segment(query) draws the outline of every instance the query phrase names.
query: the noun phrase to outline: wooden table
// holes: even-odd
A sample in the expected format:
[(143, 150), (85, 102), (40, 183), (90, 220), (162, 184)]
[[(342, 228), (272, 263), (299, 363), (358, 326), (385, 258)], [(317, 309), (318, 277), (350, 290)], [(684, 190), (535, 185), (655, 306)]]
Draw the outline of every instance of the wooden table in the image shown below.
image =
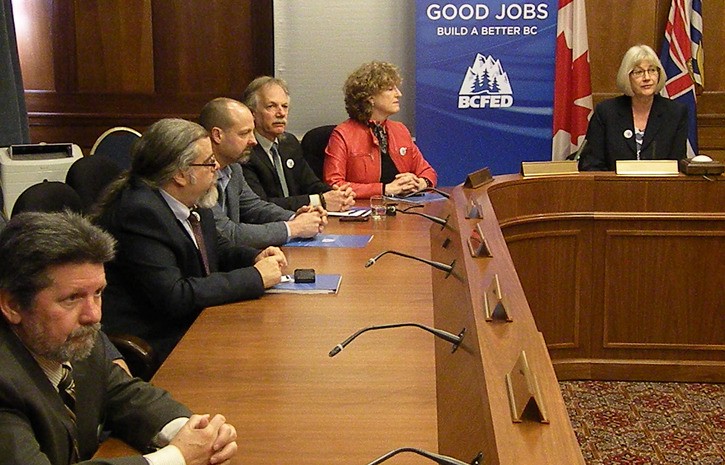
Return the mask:
[[(344, 275), (338, 295), (266, 295), (261, 299), (206, 309), (155, 375), (152, 383), (170, 391), (174, 397), (198, 413), (222, 413), (237, 428), (239, 451), (232, 463), (249, 465), (289, 464), (365, 464), (393, 449), (408, 446), (437, 451), (435, 368), (434, 345), (448, 344), (417, 328), (385, 329), (364, 334), (333, 359), (327, 353), (356, 330), (371, 325), (402, 322), (433, 324), (431, 270), (427, 265), (395, 256), (385, 256), (371, 268), (363, 268), (368, 258), (390, 248), (430, 259), (429, 231), (431, 223), (422, 217), (400, 215), (380, 221), (361, 223), (342, 223), (332, 218), (325, 233), (373, 234), (373, 240), (363, 249), (286, 248), (290, 273), (296, 268), (314, 268), (319, 273)], [(400, 454), (390, 462), (397, 464), (419, 464), (423, 459), (413, 454)], [(128, 452), (112, 441), (101, 449), (104, 456)], [(473, 457), (461, 457), (466, 463)]]

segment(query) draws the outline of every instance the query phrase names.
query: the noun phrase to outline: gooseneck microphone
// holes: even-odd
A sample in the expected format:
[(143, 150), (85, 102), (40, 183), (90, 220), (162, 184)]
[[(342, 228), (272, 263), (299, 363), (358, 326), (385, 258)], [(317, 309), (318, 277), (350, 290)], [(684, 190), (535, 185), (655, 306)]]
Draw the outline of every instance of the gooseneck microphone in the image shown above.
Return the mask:
[(441, 225), (445, 227), (451, 215), (448, 215), (445, 219), (435, 216), (424, 213), (412, 211), (410, 209), (422, 207), (418, 205), (416, 205), (404, 209), (400, 209), (396, 210), (400, 213), (415, 215), (421, 216), (428, 219), (433, 222)]
[(480, 453), (468, 464), (465, 463), (457, 459), (447, 456), (430, 452), (420, 449), (409, 447), (403, 447), (394, 450), (369, 463), (368, 465), (377, 465), (398, 454), (404, 452), (412, 452), (427, 458), (441, 465), (479, 465), (482, 457), (482, 453)]
[(423, 192), (434, 192), (439, 194), (447, 199), (450, 198), (450, 194), (446, 192), (433, 187), (428, 187), (420, 191)]
[(416, 323), (409, 322), (407, 323), (397, 323), (393, 324), (377, 325), (366, 327), (355, 332), (341, 343), (334, 347), (329, 353), (329, 357), (333, 357), (343, 350), (346, 346), (363, 333), (374, 330), (396, 328), (410, 326), (419, 328), (429, 332), (432, 334), (453, 344), (452, 349), (452, 353), (456, 351), (458, 347), (462, 342), (465, 332), (465, 328), (463, 328), (457, 336), (446, 331)]
[(455, 260), (449, 265), (442, 263), (418, 257), (393, 250), (389, 250), (382, 252), (368, 260), (365, 265), (365, 269), (375, 264), (376, 261), (386, 254), (392, 254), (408, 258), (425, 263), (435, 268), (446, 272), (446, 278), (451, 274), (456, 261)]

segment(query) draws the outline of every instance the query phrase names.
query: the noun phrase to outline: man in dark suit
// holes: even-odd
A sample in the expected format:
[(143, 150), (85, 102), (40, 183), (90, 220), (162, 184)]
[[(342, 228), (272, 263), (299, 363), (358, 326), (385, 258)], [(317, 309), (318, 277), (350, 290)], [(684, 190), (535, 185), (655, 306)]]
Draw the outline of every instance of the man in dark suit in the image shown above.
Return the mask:
[(101, 204), (97, 222), (118, 240), (119, 255), (105, 267), (108, 277), (104, 311), (104, 324), (110, 332), (133, 334), (148, 341), (156, 351), (162, 362), (203, 308), (258, 297), (268, 288), (280, 282), (282, 266), (286, 266), (286, 258), (279, 248), (269, 247), (261, 251), (245, 246), (234, 246), (218, 234), (210, 207), (217, 202), (216, 178), (218, 165), (213, 155), (207, 131), (196, 123), (178, 119), (163, 119), (151, 125), (134, 147), (132, 166), (126, 176), (110, 186), (108, 194)]
[(285, 133), (290, 99), (286, 83), (280, 79), (264, 76), (253, 80), (244, 91), (243, 101), (254, 115), (255, 127), (255, 134), (258, 144), (252, 151), (249, 161), (243, 167), (245, 177), (251, 188), (263, 199), (268, 200), (290, 210), (295, 210), (305, 205), (320, 206), (329, 211), (344, 211), (354, 204), (354, 194), (348, 185), (330, 187), (318, 178), (303, 157), (301, 145), (295, 136), (290, 133)]
[(256, 144), (254, 133), (254, 120), (248, 108), (236, 100), (221, 97), (212, 100), (203, 107), (198, 121), (209, 133), (213, 152), (219, 165), (217, 187), (219, 194), (218, 202), (212, 209), (219, 233), (234, 244), (258, 247), (283, 244), (291, 239), (313, 237), (322, 231), (326, 223), (326, 216), (324, 210), (311, 208), (307, 205), (294, 212), (262, 199), (250, 188), (244, 177), (240, 163), (247, 163), (252, 149)]
[[(94, 226), (81, 216), (73, 213), (33, 213), (14, 216), (0, 236), (0, 366), (0, 465), (67, 465), (73, 463), (133, 464), (146, 465), (150, 463), (197, 464), (219, 463), (229, 460), (236, 451), (236, 431), (222, 416), (192, 415), (188, 409), (171, 398), (167, 392), (128, 375), (105, 355), (104, 339), (100, 338), (101, 294), (105, 287), (104, 264), (114, 256), (114, 240), (109, 234)], [(100, 433), (106, 429), (140, 451), (162, 448), (145, 456), (91, 460), (98, 447)]]

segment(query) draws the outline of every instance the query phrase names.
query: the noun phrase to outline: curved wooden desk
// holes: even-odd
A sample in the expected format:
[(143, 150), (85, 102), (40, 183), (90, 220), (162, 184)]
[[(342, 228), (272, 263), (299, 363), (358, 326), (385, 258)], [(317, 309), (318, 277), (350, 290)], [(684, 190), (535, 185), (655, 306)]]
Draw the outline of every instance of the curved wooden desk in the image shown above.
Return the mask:
[[(725, 340), (723, 250), (725, 231), (725, 191), (722, 182), (681, 176), (670, 178), (625, 178), (603, 172), (578, 175), (524, 179), (519, 175), (503, 176), (476, 190), (456, 188), (441, 216), (450, 215), (446, 228), (431, 227), (432, 259), (456, 265), (452, 277), (433, 276), (434, 312), (436, 327), (467, 328), (465, 341), (453, 357), (444, 347), (436, 347), (439, 452), (464, 456), (484, 447), (485, 456), (497, 464), (583, 463), (558, 387), (557, 378), (725, 381)], [(499, 289), (489, 301), (501, 300), (509, 318), (486, 320), (486, 300), (498, 279)], [(472, 257), (467, 241), (476, 230), (484, 237), (490, 257)], [(483, 218), (466, 218), (474, 208)], [(514, 423), (517, 411), (523, 422)], [(528, 363), (522, 366), (523, 353)]]
[(523, 179), (517, 176), (497, 179), (478, 200), (493, 206), (537, 325), (544, 335), (559, 379), (605, 379), (725, 382), (725, 179), (709, 181), (699, 177), (629, 178), (602, 173), (570, 177)]

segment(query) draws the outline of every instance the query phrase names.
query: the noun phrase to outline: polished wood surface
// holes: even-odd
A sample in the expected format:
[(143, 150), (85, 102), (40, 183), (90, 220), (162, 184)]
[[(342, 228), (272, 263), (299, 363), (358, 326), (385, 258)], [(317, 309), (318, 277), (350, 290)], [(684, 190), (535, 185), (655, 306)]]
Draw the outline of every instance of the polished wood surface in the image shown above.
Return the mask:
[(608, 379), (725, 382), (725, 320), (723, 316), (725, 297), (725, 269), (723, 265), (725, 245), (725, 185), (723, 176), (709, 180), (699, 177), (631, 178), (605, 173), (594, 173), (571, 177), (523, 179), (519, 176), (500, 177), (474, 196), (480, 202), (493, 208), (538, 327), (544, 335), (559, 379)]
[[(453, 192), (452, 202), (447, 205), (444, 214), (450, 218), (445, 229), (431, 228), (431, 254), (435, 260), (449, 263), (455, 260), (454, 272), (448, 277), (433, 275), (434, 316), (436, 327), (448, 327), (457, 331), (466, 327), (464, 342), (454, 354), (449, 353), (451, 348), (436, 346), (436, 359), (439, 449), (441, 453), (469, 457), (482, 450), (486, 464), (507, 465), (584, 464), (584, 460), (572, 428), (544, 340), (537, 327), (518, 278), (505, 241), (491, 206), (479, 203), (483, 219), (468, 218), (471, 192), (486, 191), (484, 186), (475, 191), (458, 187)], [(522, 422), (513, 422), (506, 381), (506, 375), (518, 376), (517, 362), (523, 352), (526, 357), (540, 394), (537, 403), (545, 413), (546, 423), (539, 422), (539, 415), (527, 415)], [(484, 292), (497, 276), (505, 306), (511, 321), (487, 321), (484, 309)], [(472, 257), (468, 247), (468, 239), (478, 227), (488, 245), (492, 257)], [(520, 385), (518, 390), (530, 388)]]
[[(373, 234), (373, 240), (363, 249), (286, 248), (290, 273), (296, 268), (314, 268), (317, 273), (343, 274), (339, 295), (267, 295), (257, 300), (206, 309), (153, 378), (153, 383), (166, 389), (196, 412), (222, 413), (237, 427), (239, 451), (232, 464), (365, 464), (391, 450), (407, 445), (437, 451), (434, 350), (436, 344), (450, 345), (417, 328), (386, 329), (363, 334), (334, 358), (327, 356), (330, 350), (358, 329), (371, 325), (411, 321), (432, 326), (431, 267), (396, 256), (385, 256), (370, 268), (363, 268), (368, 258), (390, 248), (429, 259), (428, 219), (401, 215), (378, 222), (342, 224), (331, 218), (327, 233)], [(394, 458), (396, 464), (420, 464), (421, 457), (405, 453)], [(104, 445), (103, 454), (119, 453), (118, 444)], [(473, 457), (462, 457), (467, 463)]]

